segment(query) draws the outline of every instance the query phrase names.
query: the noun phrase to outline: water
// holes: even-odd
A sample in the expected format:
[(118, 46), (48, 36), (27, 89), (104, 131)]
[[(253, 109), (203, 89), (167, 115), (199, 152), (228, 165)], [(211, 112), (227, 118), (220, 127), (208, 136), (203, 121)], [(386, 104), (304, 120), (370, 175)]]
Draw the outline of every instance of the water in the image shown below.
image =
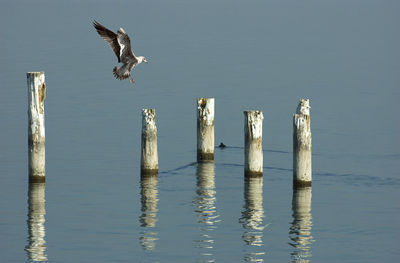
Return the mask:
[[(3, 262), (45, 261), (54, 262), (350, 262), (397, 262), (400, 258), (398, 241), (399, 234), (400, 142), (397, 103), (400, 94), (399, 17), (400, 4), (396, 1), (178, 1), (42, 1), (0, 1), (0, 21), (3, 26), (0, 41), (0, 77), (1, 81), (0, 120), (2, 124), (0, 144), (0, 255)], [(28, 71), (45, 71), (48, 90), (45, 102), (47, 185), (28, 185), (27, 160), (27, 98), (26, 75)], [(313, 189), (292, 190), (292, 116), (301, 97), (310, 98), (313, 141)], [(90, 25), (93, 18), (114, 30), (122, 26), (131, 36), (135, 53), (146, 56), (150, 62), (134, 69), (135, 86), (113, 79), (112, 72), (117, 60), (110, 49)], [(243, 110), (258, 109), (264, 111), (264, 179), (246, 181), (243, 177)], [(229, 147), (215, 150), (215, 164), (192, 164), (196, 157), (196, 97), (214, 97), (216, 105), (215, 143), (223, 142)], [(157, 116), (160, 173), (158, 177), (140, 181), (140, 155), (141, 109), (155, 107)]]

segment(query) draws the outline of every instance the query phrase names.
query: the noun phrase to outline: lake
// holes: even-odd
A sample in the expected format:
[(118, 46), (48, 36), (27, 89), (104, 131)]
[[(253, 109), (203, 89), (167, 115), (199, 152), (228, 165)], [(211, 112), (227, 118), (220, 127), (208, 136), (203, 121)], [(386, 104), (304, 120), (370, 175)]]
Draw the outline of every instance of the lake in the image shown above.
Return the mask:
[[(249, 1), (117, 0), (51, 1), (0, 1), (0, 20), (2, 27), (0, 42), (0, 121), (2, 125), (0, 143), (0, 254), (3, 262), (399, 262), (400, 210), (400, 123), (397, 115), (400, 96), (400, 37), (398, 33), (400, 2), (391, 0), (283, 1)], [(45, 71), (47, 89), (45, 104), (46, 132), (46, 184), (28, 184), (28, 133), (26, 72)], [(309, 98), (311, 107), (313, 184), (311, 188), (293, 189), (292, 184), (292, 119), (300, 98)], [(133, 72), (135, 85), (114, 79), (111, 71), (118, 61), (111, 50), (91, 26), (94, 19), (115, 32), (121, 26), (130, 35), (135, 55), (145, 55), (150, 64), (140, 64)], [(196, 101), (198, 97), (215, 98), (215, 144), (222, 142), (228, 147), (215, 149), (215, 162), (196, 164)], [(263, 110), (263, 178), (244, 178), (244, 114), (245, 110)], [(141, 112), (142, 108), (155, 108), (158, 133), (159, 175), (141, 180), (140, 167)]]

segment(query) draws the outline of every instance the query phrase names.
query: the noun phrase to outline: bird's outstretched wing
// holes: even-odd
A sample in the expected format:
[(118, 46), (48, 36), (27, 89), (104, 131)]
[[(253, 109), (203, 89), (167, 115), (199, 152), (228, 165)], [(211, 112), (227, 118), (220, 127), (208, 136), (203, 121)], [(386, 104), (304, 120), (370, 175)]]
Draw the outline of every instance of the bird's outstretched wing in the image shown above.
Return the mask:
[(122, 63), (134, 64), (138, 61), (137, 60), (131, 48), (130, 38), (129, 37), (124, 30), (125, 29), (120, 28), (117, 32), (117, 41), (120, 47), (120, 51), (119, 56)]
[[(93, 25), (98, 33), (110, 46), (116, 55), (118, 59), (118, 62), (121, 62), (121, 48), (118, 39), (117, 34), (116, 34), (102, 25), (96, 21), (95, 22), (94, 20)], [(129, 36), (128, 39), (129, 41)]]

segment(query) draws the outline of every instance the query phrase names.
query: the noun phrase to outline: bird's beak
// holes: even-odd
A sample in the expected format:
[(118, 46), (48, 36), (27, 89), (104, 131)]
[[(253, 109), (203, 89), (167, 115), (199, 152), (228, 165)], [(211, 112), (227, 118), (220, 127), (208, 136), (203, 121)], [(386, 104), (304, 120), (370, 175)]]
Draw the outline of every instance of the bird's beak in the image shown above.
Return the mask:
[(145, 63), (148, 64), (150, 63), (146, 60)]

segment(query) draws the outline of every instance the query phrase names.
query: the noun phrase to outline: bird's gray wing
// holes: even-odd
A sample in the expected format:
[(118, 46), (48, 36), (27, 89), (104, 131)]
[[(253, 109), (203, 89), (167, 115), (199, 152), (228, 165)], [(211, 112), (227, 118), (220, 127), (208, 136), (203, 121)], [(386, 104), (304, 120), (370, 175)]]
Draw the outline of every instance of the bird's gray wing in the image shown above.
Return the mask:
[(120, 51), (119, 55), (122, 63), (136, 64), (137, 63), (137, 59), (134, 54), (131, 48), (130, 38), (122, 28), (120, 28), (117, 32), (117, 40), (120, 47)]
[(98, 33), (110, 46), (116, 55), (118, 59), (118, 62), (121, 62), (120, 53), (120, 49), (121, 49), (117, 38), (117, 34), (116, 34), (102, 25), (96, 21), (95, 22), (94, 20), (93, 25)]

